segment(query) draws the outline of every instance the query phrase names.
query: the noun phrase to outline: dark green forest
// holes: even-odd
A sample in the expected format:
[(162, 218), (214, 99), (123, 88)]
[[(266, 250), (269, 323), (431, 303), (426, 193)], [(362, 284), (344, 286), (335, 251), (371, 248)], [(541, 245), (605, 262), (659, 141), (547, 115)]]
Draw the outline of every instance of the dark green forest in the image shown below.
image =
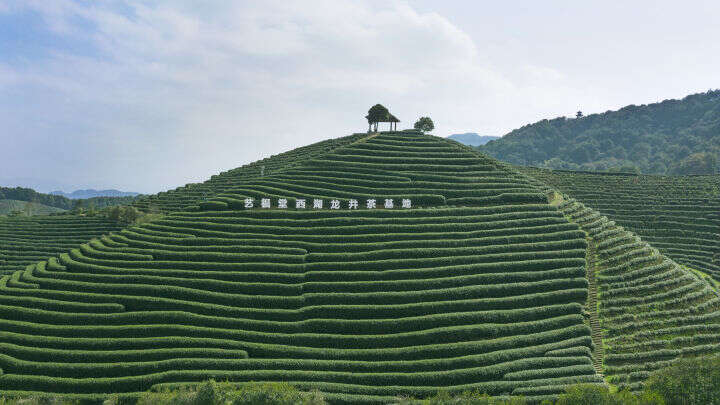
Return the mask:
[(73, 208), (73, 201), (65, 197), (61, 196), (39, 193), (32, 189), (19, 187), (12, 188), (8, 187), (0, 187), (0, 199), (4, 199), (13, 200), (33, 202), (49, 206), (68, 210)]
[(671, 100), (645, 105), (629, 105), (619, 110), (569, 119), (564, 117), (541, 121), (521, 127), (500, 138), (477, 148), (481, 151), (509, 163), (558, 169), (633, 172), (651, 174), (709, 174), (718, 173), (720, 152), (720, 89), (688, 96), (680, 100)]

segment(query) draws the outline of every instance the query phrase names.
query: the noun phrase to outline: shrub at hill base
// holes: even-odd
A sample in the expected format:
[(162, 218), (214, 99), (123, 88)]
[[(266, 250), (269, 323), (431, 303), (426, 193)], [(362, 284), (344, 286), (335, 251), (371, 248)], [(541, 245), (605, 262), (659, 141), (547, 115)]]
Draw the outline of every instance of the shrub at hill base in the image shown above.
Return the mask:
[(667, 404), (659, 394), (652, 392), (644, 392), (636, 395), (625, 390), (618, 392), (611, 392), (605, 385), (591, 384), (580, 384), (568, 388), (565, 394), (561, 395), (557, 401), (546, 401), (541, 404), (546, 405), (662, 405)]
[(655, 392), (661, 395), (665, 400), (667, 405), (699, 405), (703, 404), (714, 405), (720, 404), (720, 356), (706, 357), (680, 359), (671, 366), (653, 373), (646, 383), (646, 391)]
[[(571, 386), (555, 400), (545, 400), (541, 405), (720, 405), (720, 356), (706, 357), (684, 358), (676, 361), (670, 366), (659, 370), (651, 374), (642, 392), (632, 393), (626, 390), (616, 391), (603, 384), (579, 384)], [(464, 393), (455, 397), (443, 392), (433, 397), (422, 400), (405, 399), (398, 403), (402, 405), (520, 405), (527, 404), (522, 398), (500, 399), (477, 393)]]
[(610, 392), (606, 386), (594, 384), (584, 384), (572, 386), (555, 402), (547, 401), (543, 405), (676, 405), (720, 405), (720, 356), (707, 357), (683, 358), (676, 361), (670, 366), (659, 370), (651, 374), (642, 393), (633, 394), (626, 391)]
[(400, 400), (396, 405), (525, 405), (529, 403), (524, 399), (520, 398), (500, 399), (491, 397), (486, 394), (482, 394), (478, 392), (467, 392), (454, 396), (446, 392), (441, 392), (434, 396), (423, 400), (407, 399)]
[(138, 400), (137, 405), (323, 405), (327, 404), (321, 394), (317, 392), (303, 392), (286, 383), (252, 383), (241, 385), (232, 385), (216, 382), (211, 380), (198, 385), (196, 389), (168, 391), (157, 393), (146, 393)]
[[(565, 393), (559, 396), (558, 400), (544, 400), (541, 405), (665, 405), (666, 403), (659, 394), (646, 392), (639, 394), (634, 394), (627, 391), (611, 392), (607, 386), (599, 384), (579, 384), (568, 387)], [(517, 405), (536, 404), (537, 402), (526, 401), (523, 397), (503, 398), (494, 398), (484, 394), (467, 392), (456, 396), (452, 396), (446, 393), (440, 393), (435, 396), (421, 400), (406, 399), (401, 401), (396, 405)]]
[(309, 392), (301, 391), (288, 383), (252, 383), (240, 384), (218, 383), (213, 380), (209, 380), (194, 386), (182, 386), (163, 390), (159, 392), (145, 392), (139, 398), (131, 397), (111, 396), (107, 399), (100, 397), (96, 399), (73, 400), (55, 396), (37, 396), (21, 398), (10, 398), (0, 397), (0, 405), (327, 405), (323, 395), (316, 391)]

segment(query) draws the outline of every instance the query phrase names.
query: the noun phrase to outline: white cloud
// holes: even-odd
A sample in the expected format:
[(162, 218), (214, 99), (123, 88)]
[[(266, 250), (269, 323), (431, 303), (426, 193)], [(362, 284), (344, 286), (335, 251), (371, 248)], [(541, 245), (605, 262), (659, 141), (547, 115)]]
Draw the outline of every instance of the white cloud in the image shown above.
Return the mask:
[(522, 72), (527, 75), (528, 81), (532, 82), (545, 81), (556, 81), (564, 79), (566, 77), (561, 72), (553, 68), (549, 67), (540, 66), (532, 65), (524, 65), (521, 69)]
[[(470, 37), (437, 13), (419, 13), (404, 1), (360, 2), (345, 0), (294, 2), (274, 0), (259, 2), (169, 2), (83, 3), (34, 1), (25, 4), (42, 15), (51, 30), (95, 51), (82, 53), (58, 48), (41, 60), (14, 72), (0, 69), (0, 83), (16, 76), (28, 87), (64, 100), (69, 105), (61, 108), (49, 101), (33, 106), (66, 125), (69, 133), (75, 124), (85, 131), (55, 135), (66, 138), (69, 149), (82, 144), (97, 155), (72, 167), (56, 171), (50, 158), (42, 169), (71, 178), (81, 173), (93, 173), (85, 186), (114, 186), (146, 192), (202, 180), (210, 175), (289, 148), (365, 129), (363, 116), (369, 106), (382, 101), (409, 126), (418, 115), (433, 114), (440, 133), (481, 127), (498, 131), (512, 114), (521, 89), (503, 73), (495, 70)], [(563, 77), (554, 70), (533, 66), (525, 73), (558, 81)]]

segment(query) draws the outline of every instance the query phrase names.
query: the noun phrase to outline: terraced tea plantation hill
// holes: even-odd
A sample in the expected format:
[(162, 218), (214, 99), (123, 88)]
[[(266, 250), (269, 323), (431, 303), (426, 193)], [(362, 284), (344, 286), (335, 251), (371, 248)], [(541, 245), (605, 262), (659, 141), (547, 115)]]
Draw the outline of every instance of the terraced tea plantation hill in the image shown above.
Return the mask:
[(332, 150), (358, 141), (367, 137), (366, 133), (359, 133), (344, 137), (322, 141), (273, 156), (215, 175), (205, 182), (201, 183), (192, 183), (169, 191), (143, 197), (132, 203), (135, 207), (147, 211), (155, 210), (167, 212), (180, 210), (189, 205), (198, 203), (211, 198), (223, 191), (242, 183), (251, 178), (260, 177), (288, 169), (305, 160), (318, 157)]
[(90, 217), (74, 215), (58, 215), (54, 216), (15, 217), (0, 218), (0, 275), (10, 274), (15, 271), (22, 270), (27, 266), (77, 247), (95, 237), (121, 229), (117, 223), (98, 217)]
[[(591, 318), (597, 344), (602, 337), (601, 350), (595, 352), (595, 358), (603, 358), (603, 372), (609, 382), (634, 391), (640, 390), (651, 372), (667, 365), (680, 356), (706, 355), (720, 352), (720, 296), (707, 280), (684, 268), (662, 254), (640, 238), (594, 210), (573, 199), (567, 199), (559, 205), (563, 213), (574, 222), (579, 224), (589, 234), (588, 275), (590, 282), (590, 305), (597, 305), (600, 320)], [(601, 333), (595, 332), (601, 324)]]
[(272, 200), (271, 206), (276, 206), (279, 199), (288, 197), (289, 206), (295, 206), (296, 199), (303, 199), (311, 203), (313, 199), (338, 200), (344, 208), (352, 198), (364, 202), (371, 198), (382, 204), (385, 199), (392, 199), (398, 202), (404, 199), (410, 199), (414, 205), (424, 207), (450, 205), (486, 206), (507, 203), (547, 203), (546, 195), (529, 185), (523, 176), (506, 169), (498, 162), (469, 150), (456, 142), (412, 132), (399, 133), (386, 133), (325, 153), (321, 158), (307, 160), (296, 166), (271, 175), (249, 179), (238, 186), (226, 189), (214, 198), (187, 209), (221, 210), (244, 209), (247, 197), (256, 200), (266, 197)]
[(663, 253), (677, 262), (713, 276), (716, 280), (720, 280), (720, 176), (660, 176), (575, 172), (529, 168), (518, 168), (523, 172), (565, 193), (598, 211), (625, 228), (634, 232)]
[[(29, 219), (17, 217), (3, 221), (4, 217), (0, 217), (0, 275), (23, 269), (29, 265), (75, 248), (91, 239), (121, 228), (117, 223), (99, 218), (76, 215), (63, 215)], [(87, 204), (98, 206), (113, 205), (101, 200), (126, 200), (135, 206), (146, 211), (168, 211), (177, 210), (186, 205), (203, 201), (245, 179), (275, 172), (282, 168), (291, 167), (301, 160), (319, 156), (337, 147), (355, 142), (368, 136), (367, 134), (355, 134), (350, 136), (319, 142), (252, 163), (220, 174), (201, 184), (192, 184), (169, 191), (136, 199), (132, 197), (96, 197), (85, 200)], [(41, 199), (71, 201), (66, 198), (52, 195), (41, 194), (29, 189), (15, 189), (3, 188), (6, 194), (19, 190), (31, 197)], [(5, 203), (5, 209), (24, 209), (26, 202)], [(46, 214), (55, 211), (52, 206), (47, 210), (33, 209), (39, 213)], [(0, 200), (0, 214), (3, 207), (3, 202), (8, 200)]]
[[(569, 383), (602, 381), (593, 367), (591, 330), (582, 312), (588, 296), (585, 262), (587, 244), (584, 233), (555, 207), (525, 177), (440, 138), (409, 132), (382, 134), (336, 149), (319, 159), (306, 160), (286, 170), (246, 181), (189, 210), (173, 212), (159, 220), (112, 233), (0, 279), (0, 389), (4, 392), (48, 392), (86, 396), (119, 393), (130, 395), (148, 388), (207, 379), (241, 381), (287, 381), (305, 389), (320, 389), (334, 402), (388, 403), (399, 395), (426, 396), (445, 388), (452, 391), (479, 390), (494, 395), (522, 394), (534, 400), (556, 395)], [(253, 198), (288, 199), (291, 209), (245, 209), (244, 198)], [(297, 198), (342, 200), (342, 209), (294, 209)], [(384, 208), (385, 199), (411, 199), (413, 208)], [(367, 209), (366, 199), (378, 199), (378, 209)], [(363, 202), (357, 210), (347, 209), (352, 198)]]

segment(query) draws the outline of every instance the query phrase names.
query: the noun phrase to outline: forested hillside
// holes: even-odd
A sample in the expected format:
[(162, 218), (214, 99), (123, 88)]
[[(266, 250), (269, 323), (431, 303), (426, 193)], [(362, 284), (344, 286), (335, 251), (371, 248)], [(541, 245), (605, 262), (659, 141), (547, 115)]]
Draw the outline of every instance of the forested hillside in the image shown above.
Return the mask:
[(631, 105), (618, 110), (571, 119), (561, 118), (540, 121), (515, 130), (501, 138), (478, 147), (482, 151), (501, 160), (515, 164), (561, 169), (601, 171), (627, 171), (654, 174), (711, 174), (717, 172), (720, 155), (720, 89), (688, 96), (681, 100), (666, 100), (660, 103), (636, 106)]
[(32, 202), (66, 210), (72, 209), (73, 205), (72, 200), (61, 196), (39, 193), (32, 189), (19, 187), (0, 187), (0, 200), (10, 200)]

